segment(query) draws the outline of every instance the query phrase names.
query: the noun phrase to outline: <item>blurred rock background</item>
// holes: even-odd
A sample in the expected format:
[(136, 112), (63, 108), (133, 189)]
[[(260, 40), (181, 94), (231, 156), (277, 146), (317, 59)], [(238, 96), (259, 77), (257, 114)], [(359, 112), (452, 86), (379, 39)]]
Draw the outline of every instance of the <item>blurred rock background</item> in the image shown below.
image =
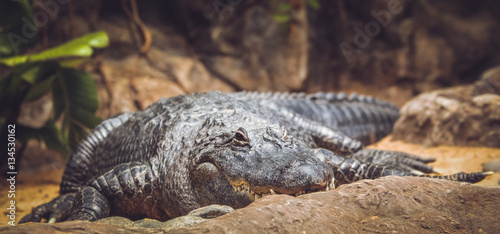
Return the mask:
[(135, 9), (129, 1), (73, 1), (60, 7), (58, 14), (43, 28), (37, 49), (53, 46), (95, 30), (105, 30), (111, 38), (110, 46), (85, 67), (92, 72), (98, 85), (101, 107), (98, 113), (103, 117), (126, 111), (141, 109), (162, 97), (174, 96), (179, 94), (215, 90), (226, 92), (245, 90), (272, 91), (356, 91), (391, 101), (400, 106), (417, 94), (440, 88), (475, 82), (483, 71), (500, 63), (500, 17), (497, 13), (500, 8), (500, 2), (492, 0), (476, 1), (454, 1), (448, 0), (432, 1), (378, 0), (374, 1), (280, 0), (265, 1), (251, 0), (137, 1)]

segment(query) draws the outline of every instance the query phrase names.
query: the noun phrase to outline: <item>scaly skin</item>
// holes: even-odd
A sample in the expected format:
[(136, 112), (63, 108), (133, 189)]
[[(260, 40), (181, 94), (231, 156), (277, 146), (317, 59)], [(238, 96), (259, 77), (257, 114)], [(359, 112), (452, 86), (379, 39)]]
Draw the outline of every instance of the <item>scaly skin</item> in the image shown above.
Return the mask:
[[(259, 197), (276, 193), (295, 195), (311, 192), (328, 190), (345, 183), (391, 175), (408, 176), (417, 170), (431, 172), (432, 168), (425, 164), (431, 160), (399, 152), (364, 149), (362, 143), (371, 143), (391, 132), (392, 125), (398, 116), (397, 108), (388, 103), (365, 96), (337, 94), (273, 94), (245, 93), (225, 94), (210, 92), (177, 97), (161, 100), (142, 111), (121, 114), (105, 120), (82, 141), (69, 159), (61, 184), (61, 195), (50, 202), (36, 208), (19, 222), (39, 222), (44, 218), (50, 222), (68, 220), (94, 220), (113, 215), (125, 216), (133, 219), (150, 218), (165, 220), (186, 214), (195, 209), (213, 204), (228, 205), (234, 208), (244, 207)], [(460, 174), (444, 178), (453, 180), (474, 182), (485, 177), (486, 173)]]

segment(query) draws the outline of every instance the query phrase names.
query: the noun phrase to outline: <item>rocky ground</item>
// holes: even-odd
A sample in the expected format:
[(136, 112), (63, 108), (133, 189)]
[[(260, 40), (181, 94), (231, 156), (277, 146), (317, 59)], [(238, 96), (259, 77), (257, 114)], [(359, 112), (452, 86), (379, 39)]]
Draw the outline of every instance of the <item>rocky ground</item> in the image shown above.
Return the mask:
[[(130, 225), (131, 222), (119, 221), (112, 224), (79, 222), (63, 223), (54, 225), (40, 224), (24, 224), (11, 229), (6, 225), (7, 221), (6, 212), (1, 217), (0, 232), (32, 232), (51, 233), (55, 231), (72, 232), (89, 232), (106, 233), (110, 231), (137, 232), (191, 232), (206, 231), (217, 232), (262, 231), (266, 232), (305, 231), (322, 231), (367, 232), (379, 231), (384, 232), (404, 232), (413, 231), (433, 233), (439, 232), (460, 233), (492, 233), (500, 228), (497, 221), (500, 216), (500, 173), (496, 173), (476, 185), (467, 185), (459, 183), (419, 178), (387, 178), (375, 180), (368, 180), (341, 187), (331, 192), (306, 195), (296, 198), (288, 196), (275, 196), (260, 200), (248, 207), (189, 228), (160, 227), (161, 223), (147, 220), (138, 225)], [(432, 165), (438, 170), (446, 174), (462, 171), (470, 172), (483, 170), (481, 164), (500, 158), (500, 149), (480, 147), (460, 147), (444, 146), (425, 148), (418, 145), (391, 140), (390, 136), (370, 147), (374, 148), (404, 151), (438, 159)], [(32, 207), (49, 201), (58, 195), (58, 185), (63, 169), (63, 160), (55, 158), (47, 159), (53, 162), (37, 168), (36, 172), (19, 174), (16, 187), (17, 220), (31, 211)], [(26, 168), (41, 165), (27, 155), (21, 166)], [(6, 196), (1, 196), (0, 207), (6, 207), (9, 201)], [(0, 194), (7, 194), (7, 186), (2, 186)], [(143, 228), (153, 226), (152, 230)]]

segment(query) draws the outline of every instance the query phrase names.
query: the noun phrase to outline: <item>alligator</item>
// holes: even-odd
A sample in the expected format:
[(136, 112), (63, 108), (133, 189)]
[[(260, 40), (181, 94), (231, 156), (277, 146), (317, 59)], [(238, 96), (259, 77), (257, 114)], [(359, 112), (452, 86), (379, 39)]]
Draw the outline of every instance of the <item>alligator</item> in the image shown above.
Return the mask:
[(423, 174), (433, 172), (433, 168), (427, 164), (434, 160), (402, 152), (368, 149), (363, 146), (372, 143), (389, 134), (399, 114), (398, 108), (387, 102), (363, 95), (338, 93), (267, 93), (245, 92), (225, 94), (218, 92), (207, 92), (161, 99), (144, 110), (120, 114), (109, 118), (92, 130), (71, 155), (63, 175), (60, 187), (60, 196), (47, 203), (34, 208), (20, 223), (46, 220), (50, 223), (68, 220), (95, 220), (114, 215), (127, 217), (131, 219), (152, 218), (162, 221), (188, 214), (192, 210), (214, 204), (226, 205), (236, 208), (241, 208), (262, 197), (275, 194), (285, 194), (296, 196), (306, 193), (331, 190), (340, 185), (363, 179), (373, 179), (387, 175), (408, 176), (422, 176), (475, 183), (485, 178), (489, 173), (459, 173), (447, 176)]

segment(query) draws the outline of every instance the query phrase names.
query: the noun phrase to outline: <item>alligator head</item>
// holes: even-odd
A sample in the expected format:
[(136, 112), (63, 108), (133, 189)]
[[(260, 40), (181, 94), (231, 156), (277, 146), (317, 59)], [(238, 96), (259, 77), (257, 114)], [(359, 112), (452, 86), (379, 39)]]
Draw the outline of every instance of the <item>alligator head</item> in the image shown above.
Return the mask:
[(215, 119), (210, 119), (202, 126), (207, 131), (200, 131), (198, 145), (202, 146), (192, 161), (191, 178), (198, 202), (202, 206), (213, 204), (221, 204), (228, 205), (234, 208), (241, 208), (264, 196), (274, 194), (281, 194), (298, 195), (315, 191), (325, 191), (333, 187), (333, 171), (327, 164), (316, 157), (314, 150), (301, 141), (289, 135), (285, 129), (281, 127), (279, 123), (264, 119), (260, 119), (256, 116), (240, 116), (239, 121), (227, 122), (230, 118), (225, 118), (223, 124)]

